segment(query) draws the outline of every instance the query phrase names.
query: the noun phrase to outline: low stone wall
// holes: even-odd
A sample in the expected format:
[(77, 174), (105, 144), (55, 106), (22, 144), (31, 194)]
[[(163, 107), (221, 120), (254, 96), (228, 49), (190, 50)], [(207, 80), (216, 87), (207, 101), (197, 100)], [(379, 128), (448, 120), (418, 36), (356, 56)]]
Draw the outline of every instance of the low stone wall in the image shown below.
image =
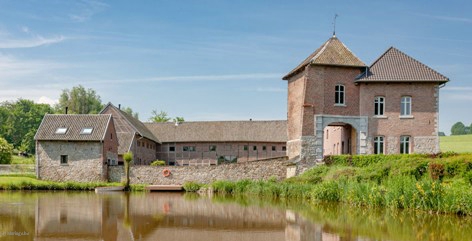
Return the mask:
[[(226, 180), (235, 181), (245, 179), (261, 180), (266, 180), (272, 177), (275, 177), (280, 180), (286, 178), (287, 166), (288, 162), (286, 157), (277, 158), (250, 162), (226, 164), (211, 166), (132, 166), (130, 169), (130, 180), (131, 184), (175, 185), (181, 185), (190, 181), (207, 184), (217, 180)], [(119, 182), (125, 178), (123, 166), (110, 166), (108, 169), (109, 182)], [(162, 173), (164, 169), (170, 170), (171, 175), (165, 178)]]
[(1, 166), (0, 164), (0, 174), (4, 175), (9, 174), (35, 174), (35, 165), (33, 164), (18, 164), (6, 165), (2, 164)]

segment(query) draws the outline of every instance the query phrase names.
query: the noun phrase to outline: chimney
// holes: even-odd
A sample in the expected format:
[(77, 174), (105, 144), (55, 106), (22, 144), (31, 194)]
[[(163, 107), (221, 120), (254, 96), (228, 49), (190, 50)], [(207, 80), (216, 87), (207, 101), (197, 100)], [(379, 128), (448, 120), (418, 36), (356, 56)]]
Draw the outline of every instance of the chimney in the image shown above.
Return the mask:
[(68, 114), (68, 107), (65, 107), (65, 114)]
[(118, 109), (121, 110), (121, 104), (118, 104)]

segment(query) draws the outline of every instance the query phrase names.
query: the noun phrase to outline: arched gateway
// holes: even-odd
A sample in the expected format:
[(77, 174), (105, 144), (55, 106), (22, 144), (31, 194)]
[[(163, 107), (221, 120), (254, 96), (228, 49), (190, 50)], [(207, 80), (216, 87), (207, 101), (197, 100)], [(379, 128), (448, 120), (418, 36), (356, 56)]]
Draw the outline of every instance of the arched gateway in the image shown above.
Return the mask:
[(367, 150), (367, 141), (368, 119), (367, 117), (352, 116), (341, 116), (319, 115), (315, 117), (315, 155), (316, 159), (321, 159), (326, 155), (353, 154), (365, 154)]

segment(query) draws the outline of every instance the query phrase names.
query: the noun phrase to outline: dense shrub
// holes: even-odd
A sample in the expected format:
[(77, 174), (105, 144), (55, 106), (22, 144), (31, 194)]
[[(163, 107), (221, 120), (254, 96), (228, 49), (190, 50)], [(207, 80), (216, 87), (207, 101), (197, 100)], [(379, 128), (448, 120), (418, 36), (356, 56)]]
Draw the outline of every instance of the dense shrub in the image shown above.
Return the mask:
[(187, 182), (185, 183), (184, 183), (183, 187), (186, 192), (196, 192), (204, 185), (194, 182)]
[(311, 197), (313, 200), (320, 201), (325, 201), (329, 202), (340, 201), (340, 193), (341, 191), (337, 182), (333, 181), (328, 181), (330, 182), (325, 182), (315, 186), (313, 190), (312, 189)]
[(164, 160), (156, 160), (154, 161), (149, 165), (154, 166), (164, 166), (166, 164)]
[(0, 137), (0, 164), (10, 164), (12, 159), (13, 146), (6, 141), (5, 139)]

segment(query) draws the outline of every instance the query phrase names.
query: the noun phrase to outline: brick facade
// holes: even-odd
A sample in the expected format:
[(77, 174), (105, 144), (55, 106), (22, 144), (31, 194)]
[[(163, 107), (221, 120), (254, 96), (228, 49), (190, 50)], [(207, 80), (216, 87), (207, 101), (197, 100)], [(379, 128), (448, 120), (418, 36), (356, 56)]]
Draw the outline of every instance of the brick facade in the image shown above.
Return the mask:
[(165, 160), (167, 164), (172, 165), (184, 166), (189, 165), (217, 165), (219, 158), (221, 161), (228, 162), (237, 161), (238, 163), (258, 160), (286, 156), (286, 143), (280, 142), (269, 142), (265, 143), (255, 142), (186, 142), (180, 143), (164, 143), (158, 146), (157, 155), (159, 160)]
[[(289, 159), (299, 156), (301, 160), (320, 160), (325, 155), (348, 154), (373, 154), (375, 136), (382, 147), (378, 148), (383, 154), (406, 153), (435, 153), (439, 151), (438, 124), (439, 89), (448, 79), (425, 65), (394, 48), (389, 48), (371, 67), (367, 67), (334, 36), (283, 78), (288, 84), (288, 128), (288, 139), (287, 146)], [(411, 98), (411, 105), (407, 104), (411, 107), (411, 115), (400, 115), (401, 101), (404, 96)], [(382, 116), (374, 113), (375, 97), (383, 97), (385, 111)], [(327, 139), (326, 132), (331, 132), (331, 136)]]
[[(435, 153), (439, 151), (438, 145), (436, 145), (438, 128), (438, 106), (437, 93), (439, 88), (437, 83), (417, 83), (413, 84), (397, 83), (360, 83), (361, 102), (360, 109), (362, 115), (369, 116), (369, 132), (368, 142), (373, 143), (374, 136), (383, 136), (385, 139), (385, 153), (390, 154), (399, 153), (400, 141), (400, 136), (409, 136), (414, 138), (411, 140), (410, 151), (413, 153)], [(411, 96), (411, 109), (412, 115), (407, 117), (400, 117), (401, 96)], [(381, 96), (385, 98), (385, 113), (382, 117), (374, 116), (374, 97)], [(373, 146), (369, 145), (369, 153), (373, 153)], [(418, 146), (416, 141), (419, 141)]]

